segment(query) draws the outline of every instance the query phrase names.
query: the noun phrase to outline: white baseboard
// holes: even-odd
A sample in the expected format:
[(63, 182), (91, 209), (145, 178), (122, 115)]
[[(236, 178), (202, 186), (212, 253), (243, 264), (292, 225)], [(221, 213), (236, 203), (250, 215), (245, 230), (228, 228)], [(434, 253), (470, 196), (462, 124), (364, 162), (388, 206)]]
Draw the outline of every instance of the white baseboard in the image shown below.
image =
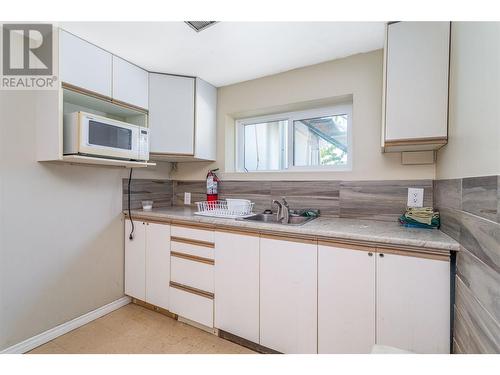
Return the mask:
[(25, 353), (60, 336), (66, 333), (82, 326), (92, 321), (124, 306), (131, 302), (131, 298), (126, 296), (119, 299), (85, 314), (72, 320), (55, 327), (30, 338), (12, 346), (0, 351), (0, 354), (20, 354)]

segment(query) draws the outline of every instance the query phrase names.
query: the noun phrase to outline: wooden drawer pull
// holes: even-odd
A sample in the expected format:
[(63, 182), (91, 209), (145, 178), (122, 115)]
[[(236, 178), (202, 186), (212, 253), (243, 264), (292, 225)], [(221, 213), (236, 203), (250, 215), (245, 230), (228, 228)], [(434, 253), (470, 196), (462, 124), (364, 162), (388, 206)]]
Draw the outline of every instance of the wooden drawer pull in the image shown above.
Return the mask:
[(197, 246), (201, 246), (205, 247), (214, 248), (215, 244), (213, 243), (204, 241), (189, 239), (181, 237), (171, 236), (171, 241), (189, 244)]
[(193, 255), (178, 252), (174, 251), (171, 251), (171, 256), (184, 259), (202, 263), (212, 265), (216, 264), (214, 263), (216, 262), (212, 259), (205, 258)]
[(191, 287), (171, 281), (170, 282), (170, 287), (178, 289), (189, 293), (198, 295), (206, 298), (213, 299), (214, 299), (214, 293), (208, 292), (195, 288)]

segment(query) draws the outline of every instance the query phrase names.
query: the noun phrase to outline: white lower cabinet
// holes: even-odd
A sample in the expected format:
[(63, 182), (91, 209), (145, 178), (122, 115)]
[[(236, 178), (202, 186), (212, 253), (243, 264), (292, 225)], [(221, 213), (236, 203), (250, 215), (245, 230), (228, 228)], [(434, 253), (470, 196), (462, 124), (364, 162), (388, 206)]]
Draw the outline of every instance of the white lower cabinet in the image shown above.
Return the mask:
[(324, 353), (369, 353), (374, 344), (387, 345), (418, 353), (450, 353), (450, 262), (447, 256), (410, 253), (404, 250), (373, 250), (367, 246), (345, 246), (331, 242), (289, 238), (285, 236), (259, 235), (173, 226), (135, 221), (134, 240), (129, 239), (131, 225), (127, 219), (125, 227), (125, 294), (161, 307), (204, 326), (217, 328), (276, 351), (293, 354)]
[(260, 344), (264, 346), (284, 353), (301, 354), (317, 353), (317, 246), (316, 241), (292, 241), (263, 237), (260, 241)]
[(132, 227), (130, 221), (126, 219), (125, 230), (125, 294), (165, 309), (169, 309), (170, 254), (170, 225), (149, 223), (140, 221), (134, 221), (134, 236), (132, 240), (128, 239)]
[(145, 301), (154, 305), (169, 310), (169, 295), (170, 269), (170, 225), (151, 223), (146, 223), (146, 269), (145, 273), (146, 277), (146, 297)]
[(256, 343), (259, 343), (259, 236), (246, 235), (223, 232), (215, 232), (215, 327)]
[(170, 311), (182, 317), (210, 328), (214, 327), (214, 231), (177, 225), (172, 225), (171, 238)]
[(207, 292), (214, 293), (214, 274), (213, 265), (176, 256), (172, 252), (171, 261), (171, 280), (177, 283)]
[(130, 221), (126, 219), (125, 228), (125, 294), (143, 301), (145, 300), (146, 290), (145, 292), (146, 278), (145, 274), (146, 268), (146, 227), (144, 222), (134, 221), (134, 236), (132, 240), (128, 239), (132, 229), (132, 225)]
[(377, 255), (377, 344), (392, 346), (419, 353), (450, 353), (450, 265), (449, 261), (381, 253)]
[(208, 327), (213, 327), (214, 312), (213, 305), (213, 298), (200, 295), (171, 286), (170, 289), (170, 311), (183, 317)]
[(328, 244), (324, 245), (320, 244), (318, 248), (318, 353), (327, 354), (369, 353), (375, 343), (375, 310), (376, 294), (375, 277), (376, 257), (374, 252), (342, 248)]

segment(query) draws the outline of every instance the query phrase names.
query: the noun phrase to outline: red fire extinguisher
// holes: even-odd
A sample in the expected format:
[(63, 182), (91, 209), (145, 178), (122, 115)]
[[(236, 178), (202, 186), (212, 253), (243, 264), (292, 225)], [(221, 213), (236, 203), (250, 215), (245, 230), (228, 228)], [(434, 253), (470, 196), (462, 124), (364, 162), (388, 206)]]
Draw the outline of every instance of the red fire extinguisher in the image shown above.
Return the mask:
[(207, 201), (217, 201), (218, 199), (218, 186), (220, 181), (215, 172), (218, 171), (218, 167), (217, 169), (210, 170), (207, 175), (206, 181), (207, 185)]

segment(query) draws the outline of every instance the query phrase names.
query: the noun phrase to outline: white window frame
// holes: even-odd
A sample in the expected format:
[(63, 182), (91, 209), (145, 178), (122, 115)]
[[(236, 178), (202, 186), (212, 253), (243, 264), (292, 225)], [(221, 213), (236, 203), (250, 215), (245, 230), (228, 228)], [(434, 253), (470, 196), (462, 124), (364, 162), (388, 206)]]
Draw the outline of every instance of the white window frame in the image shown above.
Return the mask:
[[(305, 172), (330, 171), (351, 171), (353, 154), (352, 139), (353, 128), (352, 127), (352, 103), (342, 103), (337, 105), (306, 110), (274, 114), (248, 118), (244, 118), (236, 120), (235, 144), (236, 146), (236, 158), (235, 163), (236, 171), (240, 173), (264, 173), (275, 172), (280, 173), (289, 171), (294, 172), (302, 171)], [(305, 119), (322, 117), (339, 115), (341, 114), (347, 114), (347, 140), (348, 144), (347, 161), (346, 165), (303, 166), (294, 166), (294, 140), (293, 125), (294, 121)], [(244, 126), (266, 122), (275, 122), (277, 121), (288, 121), (285, 137), (286, 137), (287, 147), (285, 150), (285, 168), (276, 170), (244, 171)]]

